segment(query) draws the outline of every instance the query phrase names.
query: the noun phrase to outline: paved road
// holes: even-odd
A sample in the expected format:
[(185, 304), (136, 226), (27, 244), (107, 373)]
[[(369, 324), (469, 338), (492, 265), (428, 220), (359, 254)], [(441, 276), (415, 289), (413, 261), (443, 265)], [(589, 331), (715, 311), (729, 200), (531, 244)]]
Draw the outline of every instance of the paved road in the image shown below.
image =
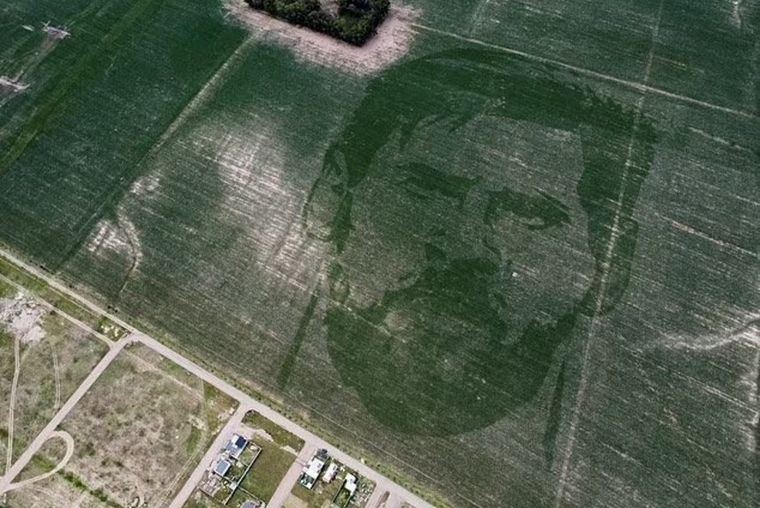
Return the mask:
[[(303, 439), (306, 447), (327, 449), (332, 456), (347, 466), (373, 481), (381, 492), (389, 492), (391, 499), (399, 498), (419, 508), (433, 508), (430, 504), (348, 454), (338, 449), (319, 437), (195, 363), (151, 337), (144, 334), (108, 311), (84, 298), (69, 288), (0, 247), (0, 255), (44, 280), (52, 287), (67, 295), (82, 305), (99, 314), (105, 316), (131, 332), (131, 335), (112, 345), (111, 349), (67, 402), (13, 466), (8, 474), (0, 480), (0, 494), (4, 492), (8, 484), (12, 481), (50, 435), (118, 353), (129, 342), (138, 341), (175, 363), (239, 402), (242, 407), (252, 409), (279, 426)], [(276, 504), (271, 504), (271, 508), (279, 508)], [(213, 447), (206, 454), (215, 452)], [(178, 505), (173, 501), (172, 507)]]
[(267, 506), (276, 508), (283, 506), (290, 495), (293, 487), (298, 479), (303, 467), (318, 449), (314, 446), (304, 445), (301, 451), (288, 471), (281, 481)]
[(240, 425), (245, 415), (251, 408), (246, 406), (240, 405), (236, 411), (230, 418), (209, 448), (183, 487), (174, 498), (168, 508), (181, 508), (190, 497), (201, 480), (205, 471), (209, 469), (215, 458), (228, 440)]
[(110, 349), (71, 396), (34, 440), (0, 480), (0, 496), (8, 491), (10, 484), (19, 474), (47, 440), (56, 435), (56, 429), (69, 413), (126, 345), (133, 341), (127, 337), (111, 345)]

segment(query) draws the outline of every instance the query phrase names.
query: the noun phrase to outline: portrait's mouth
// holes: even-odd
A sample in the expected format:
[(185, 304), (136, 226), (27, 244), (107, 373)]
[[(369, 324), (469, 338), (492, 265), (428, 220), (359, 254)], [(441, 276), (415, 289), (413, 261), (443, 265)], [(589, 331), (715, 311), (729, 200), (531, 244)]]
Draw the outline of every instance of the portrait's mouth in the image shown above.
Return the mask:
[(450, 306), (450, 302), (434, 298), (425, 298), (417, 300), (402, 302), (400, 306), (388, 309), (381, 324), (382, 328), (387, 334), (387, 352), (398, 363), (414, 362), (413, 369), (409, 368), (411, 373), (425, 371), (429, 374), (444, 373), (452, 374), (461, 369), (454, 369), (455, 365), (470, 361), (487, 354), (499, 341), (499, 332), (506, 331), (504, 324), (496, 321), (489, 326), (454, 314), (438, 311)]
[[(424, 253), (408, 256), (407, 270), (392, 272), (334, 270), (330, 279), (331, 301), (325, 321), (330, 355), (345, 384), (355, 390), (370, 413), (389, 426), (401, 431), (443, 435), (486, 426), (537, 397), (550, 371), (557, 348), (571, 334), (575, 320), (573, 315), (575, 295), (556, 293), (550, 270), (541, 269), (552, 257), (512, 251), (511, 238), (495, 237), (497, 227), (463, 232), (433, 222), (418, 225)], [(524, 205), (516, 198), (510, 202), (527, 216), (540, 208)], [(365, 253), (350, 250), (343, 255), (346, 262)], [(521, 224), (513, 224), (524, 233), (530, 229)], [(414, 243), (409, 251), (420, 248)]]
[[(368, 346), (383, 352), (384, 361), (398, 369), (398, 376), (407, 380), (407, 386), (426, 385), (435, 377), (439, 382), (460, 385), (480, 384), (484, 382), (478, 371), (480, 365), (487, 364), (490, 358), (499, 355), (517, 341), (530, 321), (532, 313), (508, 309), (509, 294), (499, 290), (492, 279), (499, 268), (486, 259), (456, 259), (442, 267), (428, 268), (405, 288), (385, 293), (381, 301), (362, 309), (353, 309), (367, 325), (375, 328), (374, 342)], [(364, 339), (356, 337), (357, 342)]]
[[(430, 294), (411, 298), (390, 295), (391, 302), (379, 303), (358, 311), (337, 306), (328, 311), (328, 345), (336, 366), (347, 384), (356, 389), (368, 409), (379, 419), (400, 430), (415, 432), (418, 420), (413, 415), (428, 415), (424, 426), (427, 433), (455, 433), (472, 425), (471, 418), (490, 420), (533, 399), (543, 384), (557, 347), (572, 331), (574, 316), (565, 316), (553, 323), (544, 325), (535, 320), (513, 331), (491, 311), (485, 311), (493, 320), (462, 319), (454, 313), (445, 312), (453, 305), (468, 303), (453, 301), (453, 293), (443, 297)], [(459, 297), (466, 300), (472, 294), (459, 292)], [(506, 342), (506, 335), (515, 336)]]

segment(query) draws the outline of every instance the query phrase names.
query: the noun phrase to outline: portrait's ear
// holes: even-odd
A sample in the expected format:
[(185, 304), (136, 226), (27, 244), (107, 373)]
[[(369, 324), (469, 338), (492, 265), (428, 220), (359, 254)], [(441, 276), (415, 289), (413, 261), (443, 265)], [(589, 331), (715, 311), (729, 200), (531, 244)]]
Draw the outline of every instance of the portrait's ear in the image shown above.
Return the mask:
[(348, 187), (346, 162), (343, 153), (337, 146), (333, 145), (328, 150), (323, 161), (321, 172), (312, 187), (303, 208), (302, 217), (303, 226), (309, 236), (324, 241), (340, 242), (340, 251), (348, 232), (345, 228), (350, 228), (350, 219), (344, 224), (350, 213), (351, 196)]

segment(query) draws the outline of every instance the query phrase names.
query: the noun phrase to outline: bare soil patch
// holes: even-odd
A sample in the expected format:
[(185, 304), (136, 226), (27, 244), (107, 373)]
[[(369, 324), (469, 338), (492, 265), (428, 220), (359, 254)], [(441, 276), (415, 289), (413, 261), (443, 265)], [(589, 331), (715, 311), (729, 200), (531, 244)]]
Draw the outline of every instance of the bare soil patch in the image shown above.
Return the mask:
[(21, 341), (22, 345), (39, 341), (44, 337), (45, 333), (41, 325), (41, 318), (46, 313), (46, 309), (32, 298), (21, 293), (17, 293), (13, 298), (0, 298), (0, 323), (11, 336)]

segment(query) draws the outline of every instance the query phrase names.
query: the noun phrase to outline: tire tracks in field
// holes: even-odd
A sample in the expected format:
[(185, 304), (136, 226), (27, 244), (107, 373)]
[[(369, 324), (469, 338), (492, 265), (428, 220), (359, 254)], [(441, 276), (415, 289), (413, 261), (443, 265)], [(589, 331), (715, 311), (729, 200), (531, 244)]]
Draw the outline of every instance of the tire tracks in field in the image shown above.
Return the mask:
[[(621, 235), (620, 226), (621, 217), (633, 161), (634, 149), (643, 114), (643, 109), (647, 95), (643, 92), (636, 105), (631, 138), (628, 147), (626, 160), (620, 190), (615, 204), (616, 210), (606, 251), (602, 262), (603, 269), (594, 312), (587, 336), (583, 344), (580, 365), (580, 377), (568, 429), (568, 436), (554, 498), (554, 508), (560, 508), (564, 500), (568, 481), (571, 461), (576, 441), (581, 412), (586, 396), (590, 374), (591, 347), (597, 333), (606, 297), (616, 245)], [(665, 0), (660, 0), (655, 26), (652, 32), (651, 43), (643, 78), (644, 87), (648, 83), (653, 63), (662, 17)]]
[[(42, 43), (36, 49), (32, 49), (24, 55), (14, 57), (14, 51), (19, 50), (18, 46), (11, 46), (0, 54), (0, 61), (5, 60), (9, 62), (9, 67), (18, 66), (17, 70), (9, 73), (4, 68), (2, 73), (9, 74), (15, 79), (25, 81), (25, 77), (36, 70), (58, 46), (63, 41), (44, 36)], [(97, 16), (107, 11), (111, 4), (108, 0), (100, 0), (92, 2), (82, 10), (66, 21), (67, 26), (72, 28), (81, 20), (91, 15)], [(13, 93), (0, 100), (0, 109), (13, 98)], [(0, 137), (7, 133), (3, 125), (0, 129)], [(20, 17), (15, 21), (19, 24), (23, 22)], [(34, 33), (26, 35), (32, 37)], [(17, 24), (12, 22), (9, 26)], [(21, 65), (19, 60), (24, 61)], [(32, 26), (36, 25), (39, 19)]]
[[(174, 136), (179, 129), (198, 108), (213, 92), (227, 74), (228, 70), (238, 62), (240, 58), (257, 40), (254, 36), (246, 36), (238, 46), (221, 61), (211, 75), (188, 101), (178, 109), (171, 121), (152, 145), (121, 177), (119, 182), (98, 198), (98, 205), (90, 216), (86, 217), (73, 228), (74, 232), (72, 244), (66, 249), (60, 257), (59, 266), (65, 264), (75, 253), (79, 251), (87, 240), (90, 232), (111, 206), (125, 195), (132, 186), (134, 178), (143, 167), (146, 162), (154, 158), (161, 150)], [(133, 263), (120, 288), (119, 293), (123, 292), (129, 278), (140, 263)], [(118, 205), (116, 208), (117, 222), (125, 221), (123, 210)], [(2, 167), (0, 163), (0, 176), (2, 173)]]
[(127, 217), (120, 206), (116, 214), (116, 220), (117, 228), (123, 232), (126, 237), (129, 248), (131, 252), (132, 261), (123, 281), (116, 294), (116, 300), (120, 299), (123, 292), (124, 291), (131, 276), (139, 267), (142, 261), (143, 257), (140, 240), (133, 224)]
[(491, 0), (479, 0), (470, 19), (466, 33), (471, 37), (479, 26), (483, 21), (483, 18)]
[(648, 84), (648, 79), (642, 82), (624, 79), (552, 58), (540, 56), (535, 54), (494, 43), (488, 42), (475, 38), (417, 23), (411, 25), (417, 29), (453, 38), (461, 41), (496, 50), (553, 67), (558, 67), (585, 76), (605, 82), (615, 83), (643, 94), (652, 94), (696, 106), (752, 120), (760, 120), (760, 112), (750, 112), (717, 104), (663, 89)]

